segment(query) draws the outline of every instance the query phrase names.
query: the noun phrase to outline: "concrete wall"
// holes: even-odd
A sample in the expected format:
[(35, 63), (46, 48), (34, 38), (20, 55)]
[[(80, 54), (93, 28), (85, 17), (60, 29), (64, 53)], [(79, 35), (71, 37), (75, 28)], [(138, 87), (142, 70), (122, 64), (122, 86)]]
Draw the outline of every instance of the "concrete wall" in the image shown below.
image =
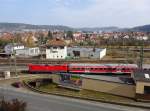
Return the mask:
[(121, 96), (134, 98), (135, 96), (135, 86), (133, 85), (128, 85), (124, 84), (116, 83), (105, 81), (96, 80), (92, 79), (83, 78), (82, 83), (82, 88), (84, 89), (97, 91), (107, 93)]
[(52, 74), (51, 77), (52, 77), (53, 83), (59, 84), (60, 78), (60, 76), (55, 74)]
[(150, 83), (147, 82), (137, 81), (136, 86), (136, 93), (139, 94), (144, 94), (144, 86), (150, 86)]

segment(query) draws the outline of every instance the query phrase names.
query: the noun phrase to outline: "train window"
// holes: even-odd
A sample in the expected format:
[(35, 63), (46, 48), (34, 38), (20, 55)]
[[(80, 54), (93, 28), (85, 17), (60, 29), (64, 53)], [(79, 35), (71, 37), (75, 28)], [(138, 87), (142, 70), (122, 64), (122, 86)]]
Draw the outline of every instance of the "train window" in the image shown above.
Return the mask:
[(80, 68), (76, 68), (78, 70), (82, 70)]
[(90, 70), (94, 70), (94, 68), (90, 68)]
[(86, 70), (83, 68), (81, 68), (81, 70)]
[(125, 70), (125, 68), (122, 68), (122, 70)]
[(112, 70), (112, 68), (108, 68), (108, 70)]
[(126, 70), (130, 70), (128, 67)]
[(114, 70), (116, 70), (116, 68), (111, 69)]
[(72, 70), (76, 70), (76, 68), (72, 68)]

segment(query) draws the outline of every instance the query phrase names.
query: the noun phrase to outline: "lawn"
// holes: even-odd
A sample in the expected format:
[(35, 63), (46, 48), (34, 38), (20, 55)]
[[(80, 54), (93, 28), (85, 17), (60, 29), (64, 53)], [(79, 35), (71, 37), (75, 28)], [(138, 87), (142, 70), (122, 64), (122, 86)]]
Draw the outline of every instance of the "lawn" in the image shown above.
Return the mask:
[(40, 90), (52, 93), (55, 93), (63, 95), (67, 95), (75, 97), (88, 98), (95, 99), (99, 100), (97, 99), (104, 100), (112, 101), (127, 102), (134, 102), (134, 100), (132, 99), (127, 98), (113, 95), (100, 92), (93, 91), (87, 90), (82, 90), (78, 91), (69, 89), (63, 88), (58, 87), (56, 84), (48, 84), (50, 85), (40, 86), (39, 88)]

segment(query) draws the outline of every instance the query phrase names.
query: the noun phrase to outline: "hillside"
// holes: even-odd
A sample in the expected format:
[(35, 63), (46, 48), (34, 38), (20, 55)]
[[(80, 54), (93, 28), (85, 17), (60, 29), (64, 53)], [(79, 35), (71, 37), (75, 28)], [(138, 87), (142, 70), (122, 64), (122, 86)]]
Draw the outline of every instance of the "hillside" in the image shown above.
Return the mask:
[(146, 25), (142, 26), (138, 26), (131, 29), (134, 31), (138, 31), (145, 32), (150, 32), (150, 25)]
[(81, 28), (74, 28), (66, 26), (58, 25), (34, 25), (30, 24), (16, 23), (0, 23), (0, 32), (11, 31), (25, 31), (36, 30), (34, 31), (41, 30), (54, 30), (67, 31), (71, 30), (72, 31), (77, 31), (92, 32), (96, 31), (98, 32), (102, 31), (100, 32), (124, 32), (135, 31), (146, 32), (150, 32), (150, 25), (139, 26), (131, 28), (127, 28), (111, 27), (99, 27), (87, 28), (89, 27)]
[(29, 24), (17, 23), (0, 23), (0, 30), (3, 31), (16, 31), (31, 30), (44, 30), (42, 29), (49, 30), (62, 30), (67, 31), (68, 30), (72, 30), (72, 28), (66, 26), (54, 25), (33, 25)]

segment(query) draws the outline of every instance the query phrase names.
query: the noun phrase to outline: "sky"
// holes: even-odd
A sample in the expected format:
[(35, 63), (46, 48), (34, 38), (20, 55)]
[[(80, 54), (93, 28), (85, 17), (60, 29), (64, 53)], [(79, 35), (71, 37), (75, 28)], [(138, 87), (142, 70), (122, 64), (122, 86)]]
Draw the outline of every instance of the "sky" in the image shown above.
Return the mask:
[(126, 27), (132, 27), (142, 25), (150, 24), (150, 0), (0, 0), (0, 22), (22, 23), (34, 24), (43, 25), (62, 25), (74, 27), (105, 27), (109, 26)]

